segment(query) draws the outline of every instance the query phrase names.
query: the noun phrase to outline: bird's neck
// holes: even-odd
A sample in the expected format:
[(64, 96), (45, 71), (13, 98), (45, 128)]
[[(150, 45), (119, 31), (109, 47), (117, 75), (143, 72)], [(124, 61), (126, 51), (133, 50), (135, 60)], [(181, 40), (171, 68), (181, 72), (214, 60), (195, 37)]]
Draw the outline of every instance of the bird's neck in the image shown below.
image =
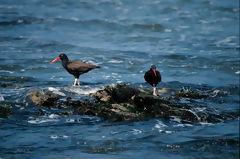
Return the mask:
[(69, 61), (68, 59), (63, 59), (62, 61), (62, 65), (65, 69), (66, 68)]

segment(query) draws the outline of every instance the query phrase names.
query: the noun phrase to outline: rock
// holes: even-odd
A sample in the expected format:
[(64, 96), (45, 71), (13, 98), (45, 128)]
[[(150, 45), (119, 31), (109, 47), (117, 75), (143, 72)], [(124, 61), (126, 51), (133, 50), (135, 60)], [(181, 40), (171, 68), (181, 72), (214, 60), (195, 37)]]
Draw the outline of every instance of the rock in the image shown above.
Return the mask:
[(69, 115), (74, 114), (87, 115), (98, 116), (105, 120), (118, 121), (137, 121), (146, 119), (151, 118), (164, 118), (169, 119), (175, 116), (185, 122), (221, 122), (222, 120), (231, 119), (233, 115), (218, 115), (212, 110), (206, 110), (206, 112), (198, 111), (198, 106), (190, 106), (186, 104), (182, 104), (178, 99), (182, 97), (192, 98), (196, 99), (208, 97), (208, 96), (190, 91), (186, 92), (180, 91), (174, 96), (169, 97), (165, 97), (153, 96), (151, 90), (145, 90), (137, 89), (128, 85), (124, 84), (119, 84), (114, 86), (107, 86), (105, 89), (97, 91), (98, 92), (89, 95), (95, 99), (78, 100), (74, 100), (73, 101), (71, 97), (67, 97), (66, 100), (61, 100), (61, 102), (57, 103), (60, 97), (60, 96), (51, 92), (47, 91), (32, 91), (28, 97), (36, 104), (40, 106), (48, 107), (57, 107), (64, 110), (61, 114)]
[(176, 106), (174, 105), (178, 105), (176, 103), (172, 102), (168, 99), (163, 98), (156, 96), (155, 96), (148, 94), (140, 94), (134, 98), (134, 103), (136, 106), (138, 111), (143, 112), (145, 112), (147, 117), (154, 117), (169, 118), (173, 116), (179, 117), (179, 118), (183, 120), (187, 120), (192, 122), (196, 122), (199, 121), (199, 118), (192, 112), (190, 110), (184, 109), (186, 107), (182, 106), (183, 107)]
[(44, 91), (40, 92), (40, 91), (35, 90), (31, 92), (30, 93), (29, 97), (36, 105), (50, 108), (51, 107), (56, 107), (56, 104), (59, 99), (60, 99), (60, 95), (55, 94), (49, 91)]
[(207, 94), (200, 92), (195, 92), (191, 90), (188, 90), (182, 89), (177, 93), (175, 94), (175, 98), (178, 98), (176, 99), (183, 97), (187, 98), (198, 99), (207, 98), (208, 96)]
[(108, 86), (103, 90), (98, 91), (95, 93), (90, 95), (91, 97), (95, 97), (98, 101), (105, 102), (110, 101), (108, 102), (115, 103), (121, 103), (130, 101), (133, 96), (139, 93), (139, 90), (136, 89), (125, 84), (119, 84), (115, 86)]
[(11, 116), (12, 112), (9, 106), (4, 106), (0, 105), (0, 118), (7, 118), (10, 114)]
[(96, 99), (97, 100), (103, 102), (111, 101), (110, 100), (111, 97), (108, 91), (107, 90), (109, 89), (103, 89), (105, 90), (100, 90), (93, 94), (90, 94), (91, 97), (95, 97)]
[(115, 122), (126, 121), (136, 121), (143, 120), (144, 117), (143, 114), (139, 114), (131, 112), (124, 106), (120, 104), (113, 104), (103, 107), (101, 107), (100, 112), (99, 110), (98, 116), (105, 120), (110, 120)]

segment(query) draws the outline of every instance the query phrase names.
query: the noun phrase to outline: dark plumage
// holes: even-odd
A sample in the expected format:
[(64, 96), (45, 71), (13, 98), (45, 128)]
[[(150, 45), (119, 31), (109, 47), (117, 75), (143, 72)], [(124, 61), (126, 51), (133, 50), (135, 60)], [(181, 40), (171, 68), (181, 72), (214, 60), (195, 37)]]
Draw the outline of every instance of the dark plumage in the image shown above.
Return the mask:
[(91, 70), (96, 68), (100, 68), (99, 66), (91, 65), (83, 62), (77, 61), (70, 61), (67, 56), (66, 54), (60, 54), (59, 57), (52, 61), (51, 64), (56, 62), (57, 61), (61, 59), (62, 63), (62, 66), (71, 74), (75, 77), (74, 85), (75, 87), (76, 83), (77, 81), (79, 86), (80, 85), (79, 78), (80, 75), (86, 73)]
[(152, 86), (153, 86), (153, 95), (156, 95), (156, 86), (157, 86), (160, 81), (161, 83), (161, 76), (160, 72), (156, 70), (156, 66), (154, 65), (152, 65), (150, 69), (150, 70), (145, 73), (144, 78), (146, 81), (147, 82)]

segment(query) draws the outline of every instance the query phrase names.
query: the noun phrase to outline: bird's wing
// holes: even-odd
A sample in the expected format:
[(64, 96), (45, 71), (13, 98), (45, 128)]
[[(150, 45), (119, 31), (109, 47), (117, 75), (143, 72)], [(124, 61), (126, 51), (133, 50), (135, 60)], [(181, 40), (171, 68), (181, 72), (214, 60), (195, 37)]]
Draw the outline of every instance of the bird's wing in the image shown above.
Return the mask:
[(94, 68), (93, 65), (90, 65), (86, 63), (78, 61), (70, 61), (67, 66), (68, 69), (71, 70), (75, 70), (73, 71), (79, 70), (81, 72), (85, 72), (89, 70)]
[(161, 82), (161, 75), (159, 71), (156, 71), (157, 77), (159, 82)]
[(152, 78), (152, 74), (151, 71), (147, 71), (144, 76), (144, 78), (148, 83), (152, 83), (151, 76)]

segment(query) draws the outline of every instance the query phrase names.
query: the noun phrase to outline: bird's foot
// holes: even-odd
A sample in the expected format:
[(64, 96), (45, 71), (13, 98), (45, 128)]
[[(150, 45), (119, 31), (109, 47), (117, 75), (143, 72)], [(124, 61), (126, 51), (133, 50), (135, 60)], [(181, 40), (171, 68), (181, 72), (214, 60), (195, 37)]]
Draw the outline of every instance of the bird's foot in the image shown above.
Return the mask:
[(74, 86), (79, 86), (79, 87), (81, 86), (77, 84), (73, 85), (75, 84), (71, 85), (73, 86), (76, 87)]
[(156, 87), (153, 87), (153, 96), (157, 96), (157, 94)]

